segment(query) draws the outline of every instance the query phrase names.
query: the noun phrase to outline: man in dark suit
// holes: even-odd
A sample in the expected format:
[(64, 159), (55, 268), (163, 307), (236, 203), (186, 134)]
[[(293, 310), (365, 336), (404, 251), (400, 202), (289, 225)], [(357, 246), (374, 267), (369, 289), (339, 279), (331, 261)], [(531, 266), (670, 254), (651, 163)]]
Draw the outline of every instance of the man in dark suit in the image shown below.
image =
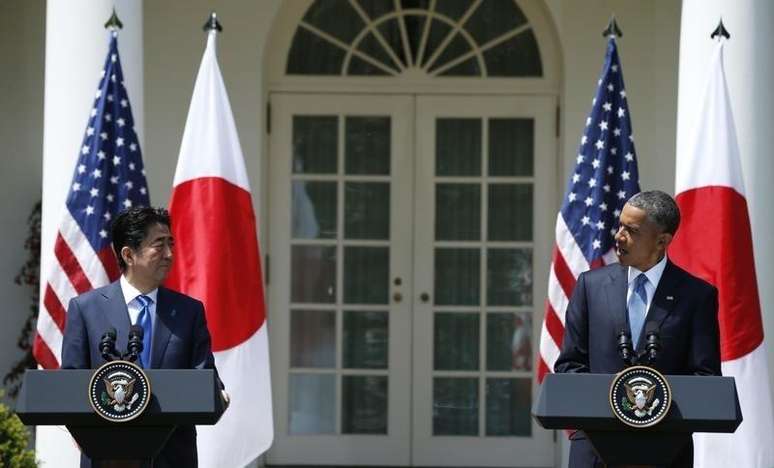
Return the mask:
[[(75, 297), (69, 304), (62, 348), (62, 368), (79, 369), (97, 368), (105, 362), (100, 353), (99, 340), (111, 326), (117, 330), (117, 349), (126, 349), (130, 325), (135, 324), (143, 327), (143, 350), (137, 363), (145, 368), (214, 369), (214, 363), (203, 305), (200, 301), (161, 286), (172, 266), (174, 240), (170, 231), (170, 217), (165, 209), (132, 208), (120, 214), (112, 224), (112, 243), (122, 274), (120, 280)], [(192, 467), (197, 465), (196, 432), (194, 426), (181, 426), (176, 429), (154, 462), (154, 467), (181, 466)], [(90, 461), (82, 456), (81, 467), (90, 467)]]
[[(585, 272), (579, 276), (567, 309), (562, 350), (553, 370), (558, 373), (617, 373), (625, 367), (617, 349), (617, 337), (622, 331), (629, 335), (637, 353), (645, 349), (645, 328), (655, 327), (661, 340), (661, 350), (654, 367), (665, 374), (700, 375), (721, 375), (720, 363), (717, 288), (681, 269), (667, 259), (666, 251), (679, 225), (680, 217), (678, 206), (668, 194), (656, 190), (638, 193), (626, 203), (620, 216), (620, 226), (615, 238), (617, 255), (620, 263)], [(581, 431), (571, 435), (570, 468), (587, 468), (604, 466)], [(692, 467), (693, 445), (688, 435), (686, 446), (672, 467)]]

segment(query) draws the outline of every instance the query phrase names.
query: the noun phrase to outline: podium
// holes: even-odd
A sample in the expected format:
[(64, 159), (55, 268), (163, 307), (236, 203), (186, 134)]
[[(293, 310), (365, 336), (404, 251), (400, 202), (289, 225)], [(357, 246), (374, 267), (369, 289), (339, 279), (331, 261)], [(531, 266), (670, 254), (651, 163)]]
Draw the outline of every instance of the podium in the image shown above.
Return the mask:
[(96, 414), (89, 401), (88, 389), (93, 370), (27, 370), (17, 402), (16, 413), (26, 425), (65, 425), (85, 454), (95, 462), (120, 460), (135, 461), (137, 466), (142, 462), (148, 462), (158, 454), (176, 426), (216, 424), (225, 409), (214, 370), (149, 369), (145, 371), (151, 384), (151, 398), (147, 408), (139, 417), (130, 421), (116, 423), (104, 419)]
[(607, 465), (669, 465), (675, 458), (694, 432), (733, 433), (743, 420), (735, 384), (734, 377), (704, 376), (666, 376), (672, 392), (672, 405), (664, 419), (654, 426), (645, 428), (635, 428), (621, 422), (613, 413), (609, 399), (609, 390), (615, 375), (577, 373), (573, 374), (548, 374), (543, 381), (539, 395), (533, 410), (533, 415), (541, 426), (547, 429), (571, 429), (583, 430), (600, 457)]

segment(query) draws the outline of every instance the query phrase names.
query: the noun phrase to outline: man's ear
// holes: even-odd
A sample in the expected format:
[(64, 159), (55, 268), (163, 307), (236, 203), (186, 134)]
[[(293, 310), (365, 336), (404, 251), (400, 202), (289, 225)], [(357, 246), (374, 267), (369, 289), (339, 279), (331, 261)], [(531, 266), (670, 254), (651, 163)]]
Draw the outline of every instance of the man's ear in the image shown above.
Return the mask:
[(128, 246), (123, 246), (120, 252), (121, 256), (124, 261), (126, 265), (133, 265), (133, 259), (134, 255), (132, 251)]
[(659, 235), (658, 244), (663, 246), (665, 248), (670, 244), (673, 238), (673, 235), (669, 233), (663, 233)]

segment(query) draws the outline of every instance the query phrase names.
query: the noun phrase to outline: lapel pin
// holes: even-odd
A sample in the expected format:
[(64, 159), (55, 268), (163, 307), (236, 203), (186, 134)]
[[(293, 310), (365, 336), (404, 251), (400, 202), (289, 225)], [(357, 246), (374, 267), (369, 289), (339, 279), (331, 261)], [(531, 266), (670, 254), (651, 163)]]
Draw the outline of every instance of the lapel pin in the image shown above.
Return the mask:
[(174, 308), (171, 312), (171, 316), (174, 317), (175, 317), (176, 313), (176, 311)]
[(666, 300), (671, 301), (675, 300), (674, 299), (674, 296), (668, 295), (670, 296), (666, 296)]

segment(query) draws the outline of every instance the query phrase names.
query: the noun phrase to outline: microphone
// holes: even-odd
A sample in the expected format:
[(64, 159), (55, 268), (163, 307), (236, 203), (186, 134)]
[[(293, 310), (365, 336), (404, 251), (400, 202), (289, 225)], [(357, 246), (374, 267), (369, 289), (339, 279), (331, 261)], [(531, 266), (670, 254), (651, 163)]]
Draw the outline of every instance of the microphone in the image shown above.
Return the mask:
[(114, 327), (110, 327), (102, 336), (99, 344), (99, 348), (101, 352), (102, 357), (107, 361), (111, 361), (115, 358), (119, 356), (115, 346), (116, 340), (116, 330)]
[(136, 362), (138, 355), (143, 351), (143, 329), (138, 325), (132, 325), (130, 328), (127, 348), (127, 352), (125, 356), (131, 362)]
[(622, 359), (628, 366), (632, 365), (632, 360), (634, 352), (631, 340), (629, 334), (626, 330), (622, 329), (617, 336), (617, 346), (619, 353)]
[(659, 333), (659, 325), (655, 322), (648, 322), (646, 325), (646, 342), (645, 349), (649, 363), (654, 364), (661, 349), (661, 345)]

